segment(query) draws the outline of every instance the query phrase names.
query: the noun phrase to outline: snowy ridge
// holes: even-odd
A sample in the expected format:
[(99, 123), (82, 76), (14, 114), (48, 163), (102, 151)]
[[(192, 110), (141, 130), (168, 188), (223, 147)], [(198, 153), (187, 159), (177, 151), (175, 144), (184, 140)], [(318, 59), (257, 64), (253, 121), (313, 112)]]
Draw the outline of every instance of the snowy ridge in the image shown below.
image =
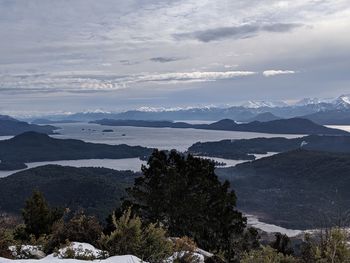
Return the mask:
[(248, 101), (244, 103), (240, 106), (247, 108), (254, 108), (254, 109), (266, 107), (271, 108), (279, 107), (283, 107), (288, 106), (285, 102), (281, 101), (275, 101), (277, 102), (269, 101)]
[(148, 106), (138, 108), (137, 111), (148, 112), (174, 112), (178, 111), (195, 110), (209, 110), (214, 108), (218, 108), (214, 105), (206, 105), (208, 106), (197, 107), (193, 106), (181, 107), (173, 107), (169, 108), (161, 107), (146, 107)]

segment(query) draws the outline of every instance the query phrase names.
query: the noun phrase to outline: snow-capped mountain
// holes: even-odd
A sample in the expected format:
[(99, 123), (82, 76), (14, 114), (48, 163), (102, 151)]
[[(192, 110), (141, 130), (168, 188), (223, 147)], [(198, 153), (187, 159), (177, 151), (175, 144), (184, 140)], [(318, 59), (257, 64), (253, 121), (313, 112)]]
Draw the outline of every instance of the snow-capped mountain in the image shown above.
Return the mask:
[(328, 99), (312, 98), (305, 98), (301, 100), (294, 104), (294, 106), (301, 106), (314, 105), (324, 103), (330, 103), (331, 101), (332, 100)]
[(336, 107), (338, 109), (350, 109), (350, 95), (341, 95), (341, 96), (334, 100), (333, 103)]
[(248, 108), (252, 108), (254, 109), (268, 107), (266, 108), (284, 107), (288, 105), (285, 102), (281, 101), (248, 101), (240, 105), (243, 107)]
[(310, 98), (305, 98), (294, 104), (297, 107), (308, 106), (312, 105), (315, 106), (319, 105), (319, 110), (321, 111), (339, 109), (349, 109), (350, 107), (350, 95), (342, 95), (337, 98), (330, 99)]

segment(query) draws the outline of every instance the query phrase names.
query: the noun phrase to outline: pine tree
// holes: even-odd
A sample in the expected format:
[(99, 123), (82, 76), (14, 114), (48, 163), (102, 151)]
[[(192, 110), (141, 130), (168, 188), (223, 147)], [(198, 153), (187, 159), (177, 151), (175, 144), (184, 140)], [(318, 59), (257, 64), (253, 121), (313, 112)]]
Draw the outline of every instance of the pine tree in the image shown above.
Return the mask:
[(24, 208), (22, 212), (23, 219), (25, 224), (25, 230), (29, 235), (33, 235), (37, 238), (43, 234), (49, 234), (53, 223), (55, 221), (62, 216), (62, 212), (58, 209), (51, 210), (46, 201), (42, 193), (38, 191), (34, 191), (32, 196), (27, 200)]
[(212, 251), (226, 251), (227, 258), (233, 258), (235, 254), (235, 245), (238, 239), (243, 236), (243, 232), (246, 226), (246, 220), (241, 213), (236, 210), (236, 197), (234, 192), (230, 190), (230, 186), (228, 182), (221, 183), (215, 173), (215, 167), (213, 162), (189, 155), (185, 156), (174, 151), (168, 153), (161, 151), (155, 150), (148, 162), (148, 166), (142, 168), (143, 176), (136, 179), (134, 187), (128, 190), (133, 206), (146, 221), (154, 223), (160, 223), (166, 227), (170, 235), (175, 236), (188, 236), (194, 239), (201, 248), (208, 249)]

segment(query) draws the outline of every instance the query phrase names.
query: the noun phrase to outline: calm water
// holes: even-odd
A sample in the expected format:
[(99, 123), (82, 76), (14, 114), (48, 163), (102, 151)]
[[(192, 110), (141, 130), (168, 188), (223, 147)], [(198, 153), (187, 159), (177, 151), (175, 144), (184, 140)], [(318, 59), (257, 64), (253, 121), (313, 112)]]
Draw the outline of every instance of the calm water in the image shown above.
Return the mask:
[(326, 125), (326, 127), (338, 129), (344, 130), (348, 132), (350, 132), (350, 124), (349, 126), (343, 125)]
[[(300, 137), (300, 135), (283, 135), (245, 132), (223, 131), (218, 131), (194, 129), (155, 128), (131, 127), (102, 126), (97, 124), (79, 123), (71, 123), (69, 124), (60, 124), (54, 125), (63, 128), (57, 131), (61, 134), (59, 135), (54, 135), (55, 138), (65, 138), (80, 139), (89, 142), (111, 144), (126, 144), (134, 146), (138, 145), (148, 147), (152, 147), (160, 149), (176, 149), (180, 151), (185, 151), (189, 147), (196, 142), (216, 141), (226, 139), (245, 139), (261, 137), (275, 137), (277, 136), (291, 138)], [(114, 132), (102, 132), (106, 129), (110, 129)]]
[[(81, 123), (70, 123), (64, 124), (60, 123), (54, 126), (60, 127), (59, 134), (52, 137), (63, 139), (79, 139), (88, 142), (111, 144), (126, 144), (134, 146), (138, 145), (148, 147), (162, 149), (176, 149), (180, 151), (186, 151), (190, 146), (196, 142), (215, 141), (226, 139), (234, 139), (264, 137), (271, 137), (280, 136), (290, 138), (299, 137), (296, 135), (283, 135), (243, 132), (219, 131), (192, 129), (156, 128), (130, 127), (125, 127), (103, 126), (97, 124)], [(42, 165), (51, 164), (55, 164), (79, 167), (103, 167), (120, 170), (127, 170), (140, 171), (141, 165), (144, 163), (137, 158), (132, 158), (128, 159), (121, 159), (117, 160), (103, 159), (79, 160), (69, 160), (46, 162), (27, 163), (29, 169)], [(210, 158), (217, 161), (226, 163), (225, 167), (234, 166), (245, 161), (239, 160), (231, 160), (219, 158)], [(0, 177), (5, 177), (19, 171), (0, 171)], [(0, 139), (8, 139), (12, 136), (2, 136)], [(102, 132), (106, 129), (110, 129), (114, 132)]]
[[(27, 169), (36, 167), (49, 164), (55, 164), (64, 166), (83, 167), (101, 167), (113, 169), (118, 170), (122, 170), (141, 171), (141, 164), (146, 164), (146, 162), (141, 160), (137, 158), (127, 158), (123, 159), (91, 159), (73, 160), (51, 161), (45, 162), (41, 162), (27, 163), (28, 168)], [(0, 171), (0, 178), (8, 176), (16, 172), (22, 171), (21, 169), (16, 171)]]
[(290, 237), (293, 237), (303, 233), (304, 232), (300, 230), (296, 230), (288, 229), (275, 225), (262, 222), (256, 217), (252, 215), (244, 215), (247, 217), (247, 221), (248, 225), (249, 225), (262, 230), (266, 232), (271, 233), (279, 232), (282, 234), (284, 234)]

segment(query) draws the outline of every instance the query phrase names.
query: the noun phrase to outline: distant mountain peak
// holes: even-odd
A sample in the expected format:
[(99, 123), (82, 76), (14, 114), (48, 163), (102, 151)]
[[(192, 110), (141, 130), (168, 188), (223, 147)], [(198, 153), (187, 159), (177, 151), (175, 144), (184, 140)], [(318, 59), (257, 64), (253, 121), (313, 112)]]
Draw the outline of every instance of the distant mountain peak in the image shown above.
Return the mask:
[(326, 99), (314, 98), (304, 98), (302, 99), (295, 104), (295, 106), (301, 106), (314, 105), (322, 103), (326, 103), (330, 101)]
[(285, 102), (281, 101), (248, 101), (240, 105), (243, 107), (248, 108), (252, 108), (254, 109), (266, 107), (270, 108), (281, 107), (287, 106), (287, 104)]
[(342, 95), (340, 96), (336, 99), (334, 100), (333, 105), (334, 103), (337, 108), (350, 108), (350, 95)]

